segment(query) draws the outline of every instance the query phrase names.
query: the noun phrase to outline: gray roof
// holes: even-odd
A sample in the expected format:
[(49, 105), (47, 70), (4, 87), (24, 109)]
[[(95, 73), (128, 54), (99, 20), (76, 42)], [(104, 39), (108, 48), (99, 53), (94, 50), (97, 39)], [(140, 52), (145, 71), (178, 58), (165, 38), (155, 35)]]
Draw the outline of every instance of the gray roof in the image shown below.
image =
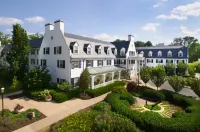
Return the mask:
[(112, 42), (110, 43), (114, 44), (117, 49), (117, 57), (119, 57), (120, 59), (120, 57), (124, 58), (126, 56), (120, 56), (120, 50), (123, 48), (125, 48), (125, 52), (127, 53), (130, 42), (131, 41), (121, 41), (119, 42)]
[(110, 72), (123, 70), (124, 68), (116, 66), (108, 66), (104, 67), (103, 68), (101, 67), (94, 67), (88, 68), (88, 70), (91, 75), (95, 75), (99, 74), (106, 73)]
[(81, 36), (68, 33), (64, 33), (64, 36), (70, 38), (81, 40), (93, 42), (105, 44), (110, 44), (108, 45), (112, 44), (109, 42), (96, 39), (92, 38), (86, 37)]
[(144, 47), (136, 47), (136, 50), (142, 50), (145, 49), (143, 50), (148, 49), (175, 49), (183, 47), (182, 45), (180, 46), (169, 46), (165, 45), (167, 46), (158, 46)]

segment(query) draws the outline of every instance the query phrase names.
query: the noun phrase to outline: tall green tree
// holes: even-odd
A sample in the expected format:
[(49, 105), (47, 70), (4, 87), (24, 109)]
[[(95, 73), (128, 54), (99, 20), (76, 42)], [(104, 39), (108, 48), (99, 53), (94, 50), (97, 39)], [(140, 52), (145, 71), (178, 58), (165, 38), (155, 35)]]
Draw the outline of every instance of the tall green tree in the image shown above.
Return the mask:
[(86, 68), (81, 74), (79, 80), (79, 88), (83, 89), (85, 95), (85, 91), (90, 88), (90, 75), (88, 69)]
[(156, 66), (156, 67), (152, 69), (152, 74), (151, 78), (152, 82), (156, 85), (158, 91), (158, 87), (160, 87), (165, 81), (166, 74), (165, 71), (164, 67), (160, 65)]
[(21, 82), (23, 88), (27, 86), (24, 86), (26, 79), (27, 78), (25, 78), (29, 70), (29, 58), (30, 47), (28, 37), (26, 31), (22, 28), (20, 24), (16, 24), (14, 25), (13, 26), (13, 33), (12, 40), (13, 42), (12, 47), (7, 56), (7, 60), (10, 65), (10, 70), (12, 75), (17, 77), (20, 82)]
[(180, 38), (174, 38), (173, 43), (173, 45), (183, 45), (184, 44), (183, 41), (184, 43), (183, 38), (179, 37)]
[(175, 64), (171, 63), (167, 62), (169, 63), (166, 63), (165, 68), (167, 75), (169, 75), (169, 76), (174, 74), (175, 68), (176, 68)]
[(187, 70), (188, 66), (186, 63), (181, 62), (180, 61), (177, 65), (178, 74), (183, 75), (185, 75), (185, 71)]
[(114, 42), (120, 42), (125, 41), (125, 40), (116, 39)]
[(39, 33), (34, 33), (36, 34), (32, 34), (28, 35), (29, 40), (31, 40), (44, 37), (45, 36)]
[(181, 76), (173, 75), (175, 76), (171, 76), (167, 79), (169, 83), (176, 93), (180, 92), (184, 87), (185, 85), (185, 81), (183, 77)]
[(6, 34), (2, 32), (0, 32), (0, 37), (1, 45), (6, 45), (10, 43), (12, 43), (12, 38), (10, 34)]
[(141, 79), (145, 84), (146, 87), (146, 83), (151, 79), (152, 69), (153, 68), (147, 67), (143, 67), (140, 71), (140, 77)]
[(140, 41), (136, 41), (135, 43), (135, 47), (145, 47), (145, 42)]
[(145, 46), (149, 47), (152, 46), (153, 46), (151, 42), (152, 41), (147, 41), (145, 44)]

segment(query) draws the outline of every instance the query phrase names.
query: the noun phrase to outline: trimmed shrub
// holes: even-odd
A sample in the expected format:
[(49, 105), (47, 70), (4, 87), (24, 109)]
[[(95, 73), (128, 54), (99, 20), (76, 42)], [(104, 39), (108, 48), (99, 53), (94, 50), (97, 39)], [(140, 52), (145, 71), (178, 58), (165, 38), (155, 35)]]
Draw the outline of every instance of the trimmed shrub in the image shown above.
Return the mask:
[(137, 90), (137, 84), (133, 81), (128, 83), (126, 88), (128, 92), (133, 92)]
[(124, 86), (126, 83), (123, 81), (115, 81), (114, 83), (110, 84), (107, 85), (96, 89), (92, 89), (87, 91), (87, 94), (88, 92), (89, 96), (94, 97), (96, 97), (104, 94), (110, 91), (111, 91), (112, 88), (118, 86)]
[(111, 107), (107, 102), (103, 101), (101, 102), (100, 102), (96, 104), (92, 107), (93, 110), (102, 111), (107, 111), (111, 110)]
[(114, 93), (127, 93), (127, 90), (123, 87), (125, 86), (117, 86), (113, 88), (110, 90)]
[(163, 101), (165, 99), (165, 95), (162, 93), (161, 92), (150, 89), (147, 89), (143, 91), (142, 96), (144, 98), (149, 98), (154, 99), (159, 101)]

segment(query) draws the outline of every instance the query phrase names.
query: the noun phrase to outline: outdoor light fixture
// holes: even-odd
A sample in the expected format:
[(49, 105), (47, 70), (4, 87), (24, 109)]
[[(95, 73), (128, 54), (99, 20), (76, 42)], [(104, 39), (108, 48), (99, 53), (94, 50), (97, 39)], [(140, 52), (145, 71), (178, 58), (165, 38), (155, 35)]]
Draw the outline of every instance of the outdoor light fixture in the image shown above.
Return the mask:
[(4, 114), (4, 101), (3, 100), (4, 88), (2, 86), (1, 90), (2, 98), (2, 118)]

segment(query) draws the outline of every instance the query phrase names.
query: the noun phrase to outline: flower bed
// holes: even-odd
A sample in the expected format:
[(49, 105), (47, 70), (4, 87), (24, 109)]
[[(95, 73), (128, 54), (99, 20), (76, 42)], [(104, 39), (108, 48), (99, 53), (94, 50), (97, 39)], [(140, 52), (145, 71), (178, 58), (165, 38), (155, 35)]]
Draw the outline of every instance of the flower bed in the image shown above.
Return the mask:
[(147, 109), (156, 111), (161, 110), (161, 107), (158, 105), (153, 105), (155, 104), (152, 105), (149, 104), (145, 105), (145, 109), (146, 107)]
[[(0, 132), (8, 132), (13, 131), (20, 128), (25, 126), (42, 119), (46, 117), (46, 116), (37, 110), (35, 109), (30, 109), (28, 110), (18, 114), (16, 114), (8, 110), (4, 110), (4, 117), (1, 117), (0, 115)], [(31, 118), (30, 113), (34, 113), (35, 118)], [(2, 114), (1, 111), (0, 114)]]

